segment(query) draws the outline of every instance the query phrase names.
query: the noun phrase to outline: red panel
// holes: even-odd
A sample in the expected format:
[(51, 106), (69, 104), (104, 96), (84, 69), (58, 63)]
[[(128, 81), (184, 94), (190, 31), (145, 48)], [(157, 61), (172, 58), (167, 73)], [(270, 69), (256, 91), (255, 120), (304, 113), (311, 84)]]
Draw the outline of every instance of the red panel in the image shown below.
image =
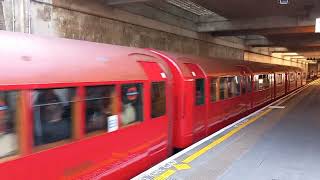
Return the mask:
[(156, 81), (162, 81), (167, 79), (165, 78), (167, 78), (165, 73), (164, 72), (156, 62), (147, 62), (141, 61), (139, 62), (143, 68), (149, 79), (149, 80)]
[(192, 76), (193, 77), (197, 79), (198, 78), (205, 78), (205, 75), (199, 67), (198, 65), (189, 63), (185, 63), (185, 64), (188, 68), (189, 69)]

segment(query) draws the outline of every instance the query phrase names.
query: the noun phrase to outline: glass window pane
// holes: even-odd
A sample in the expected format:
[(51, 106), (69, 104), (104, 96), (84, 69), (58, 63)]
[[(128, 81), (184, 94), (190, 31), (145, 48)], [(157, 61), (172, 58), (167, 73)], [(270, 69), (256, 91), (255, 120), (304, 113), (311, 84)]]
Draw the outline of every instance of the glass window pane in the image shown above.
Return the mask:
[(121, 114), (122, 125), (127, 125), (135, 122), (142, 121), (143, 121), (143, 101), (142, 97), (143, 91), (143, 87), (142, 83), (137, 83), (135, 84), (129, 84), (123, 85), (121, 86), (122, 104), (122, 116)]
[(210, 83), (210, 98), (211, 102), (216, 102), (217, 100), (217, 78), (211, 78)]
[(252, 92), (252, 80), (251, 76), (248, 76), (247, 79), (247, 91), (248, 93)]
[(241, 86), (241, 94), (246, 94), (247, 92), (246, 93), (247, 89), (247, 78), (244, 76), (241, 77), (241, 83), (242, 81)]
[(240, 96), (241, 91), (240, 87), (241, 87), (240, 85), (241, 81), (241, 77), (239, 76), (235, 76), (233, 79), (233, 95), (236, 96)]
[(283, 84), (283, 77), (282, 79), (283, 74), (277, 74), (276, 77), (277, 78), (276, 81), (277, 85), (279, 85)]
[(74, 103), (75, 92), (75, 88), (63, 88), (59, 89), (49, 89), (33, 90), (33, 108), (34, 130), (34, 143), (36, 146), (50, 143), (55, 142), (66, 139), (71, 138), (71, 131), (72, 111)]
[(196, 79), (196, 99), (195, 97), (196, 101), (196, 105), (203, 105), (205, 101), (204, 90), (204, 79)]
[(11, 155), (16, 154), (18, 150), (17, 131), (16, 133), (17, 123), (17, 103), (18, 93), (15, 91), (0, 91), (0, 158)]
[(116, 105), (115, 86), (113, 85), (108, 85), (104, 86), (100, 86), (88, 87), (86, 89), (86, 130), (87, 133), (99, 130), (106, 131), (113, 131), (117, 129), (118, 129), (118, 118), (116, 115)]
[(151, 96), (151, 103), (152, 107), (151, 110), (151, 117), (154, 118), (159, 117), (164, 115), (166, 111), (166, 100), (165, 91), (166, 93), (165, 86), (165, 82), (154, 82), (152, 83)]
[(226, 77), (222, 77), (221, 79), (220, 77), (219, 88), (219, 94), (220, 98), (219, 98), (220, 100), (227, 99), (228, 97), (227, 84), (228, 78)]

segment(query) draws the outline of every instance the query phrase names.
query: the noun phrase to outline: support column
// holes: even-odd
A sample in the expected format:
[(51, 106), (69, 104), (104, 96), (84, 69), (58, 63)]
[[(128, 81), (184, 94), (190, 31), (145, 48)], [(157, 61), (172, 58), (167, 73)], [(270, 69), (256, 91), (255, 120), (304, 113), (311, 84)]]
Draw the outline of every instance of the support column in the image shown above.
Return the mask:
[[(30, 31), (30, 4), (30, 0), (4, 0), (2, 3), (3, 8), (2, 9), (3, 13), (3, 17), (5, 26), (4, 30), (16, 32), (32, 33)], [(1, 9), (0, 11), (0, 22), (1, 20)]]

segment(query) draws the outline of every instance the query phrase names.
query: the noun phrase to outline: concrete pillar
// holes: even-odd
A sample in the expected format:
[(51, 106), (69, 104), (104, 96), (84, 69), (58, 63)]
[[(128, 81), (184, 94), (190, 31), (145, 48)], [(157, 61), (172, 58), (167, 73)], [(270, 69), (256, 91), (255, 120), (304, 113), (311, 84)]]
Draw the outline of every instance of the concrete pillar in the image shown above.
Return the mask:
[(29, 33), (29, 29), (30, 23), (29, 19), (30, 11), (30, 0), (5, 0), (2, 2), (3, 8), (3, 18), (5, 22), (5, 30), (16, 32), (20, 32)]

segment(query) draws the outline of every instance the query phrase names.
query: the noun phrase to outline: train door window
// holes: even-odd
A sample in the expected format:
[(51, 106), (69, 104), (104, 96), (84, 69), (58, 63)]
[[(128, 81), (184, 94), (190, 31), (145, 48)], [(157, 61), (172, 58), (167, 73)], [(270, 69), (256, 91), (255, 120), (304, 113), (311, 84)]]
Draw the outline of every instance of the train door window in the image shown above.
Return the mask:
[(141, 83), (135, 83), (133, 84), (126, 84), (121, 86), (122, 105), (121, 120), (121, 125), (124, 126), (131, 124), (135, 122), (143, 121), (143, 93), (143, 84)]
[(217, 97), (217, 78), (211, 78), (210, 81), (210, 101), (212, 102), (216, 102), (218, 100)]
[(276, 77), (276, 84), (278, 85), (282, 85), (283, 83), (283, 77), (282, 79), (283, 74), (277, 74)]
[(246, 78), (248, 77), (242, 76), (241, 79), (241, 94), (246, 94), (247, 92), (246, 93), (247, 89), (247, 85)]
[(165, 82), (152, 82), (151, 95), (151, 117), (154, 118), (156, 118), (165, 115), (166, 111), (166, 96), (165, 94), (166, 90), (165, 86)]
[(257, 91), (259, 90), (259, 83), (260, 85), (259, 78), (260, 80), (259, 76), (261, 75), (254, 75), (254, 90)]
[(252, 80), (251, 76), (249, 76), (245, 79), (247, 79), (247, 91), (248, 93), (252, 92)]
[(228, 97), (228, 89), (227, 85), (228, 79), (227, 77), (222, 77), (221, 79), (220, 77), (219, 88), (220, 86), (219, 93), (219, 99), (222, 100), (227, 99)]
[(271, 88), (274, 84), (274, 74), (269, 74), (269, 85)]
[(205, 100), (204, 92), (205, 94), (204, 87), (204, 79), (196, 79), (196, 93), (195, 91), (196, 95), (195, 93), (196, 99), (195, 97), (196, 101), (196, 105), (203, 105)]
[(71, 133), (72, 129), (71, 126), (73, 117), (73, 113), (75, 93), (75, 88), (63, 88), (59, 89), (44, 89), (34, 90), (32, 95), (33, 103), (34, 139), (34, 146), (42, 145), (55, 142), (62, 140), (71, 138)]
[(295, 81), (295, 73), (290, 73), (289, 78), (291, 82), (294, 81)]
[(115, 85), (106, 85), (104, 86), (86, 87), (86, 96), (85, 100), (86, 106), (86, 132), (89, 133), (95, 131), (113, 131), (118, 129), (118, 118), (116, 114), (116, 104)]
[(18, 149), (17, 129), (17, 102), (18, 92), (14, 91), (0, 91), (0, 158), (1, 158), (12, 155), (17, 153)]
[(234, 97), (236, 96), (240, 96), (241, 92), (241, 88), (240, 90), (241, 86), (240, 85), (241, 81), (241, 77), (239, 76), (235, 76), (232, 80), (233, 84), (232, 82), (233, 95)]
[(228, 88), (228, 95), (229, 99), (231, 97), (235, 97), (240, 95), (240, 81), (239, 77), (235, 76), (236, 77), (229, 77), (228, 80), (227, 84)]
[(301, 73), (299, 73), (301, 72), (297, 73), (297, 80), (301, 80)]

